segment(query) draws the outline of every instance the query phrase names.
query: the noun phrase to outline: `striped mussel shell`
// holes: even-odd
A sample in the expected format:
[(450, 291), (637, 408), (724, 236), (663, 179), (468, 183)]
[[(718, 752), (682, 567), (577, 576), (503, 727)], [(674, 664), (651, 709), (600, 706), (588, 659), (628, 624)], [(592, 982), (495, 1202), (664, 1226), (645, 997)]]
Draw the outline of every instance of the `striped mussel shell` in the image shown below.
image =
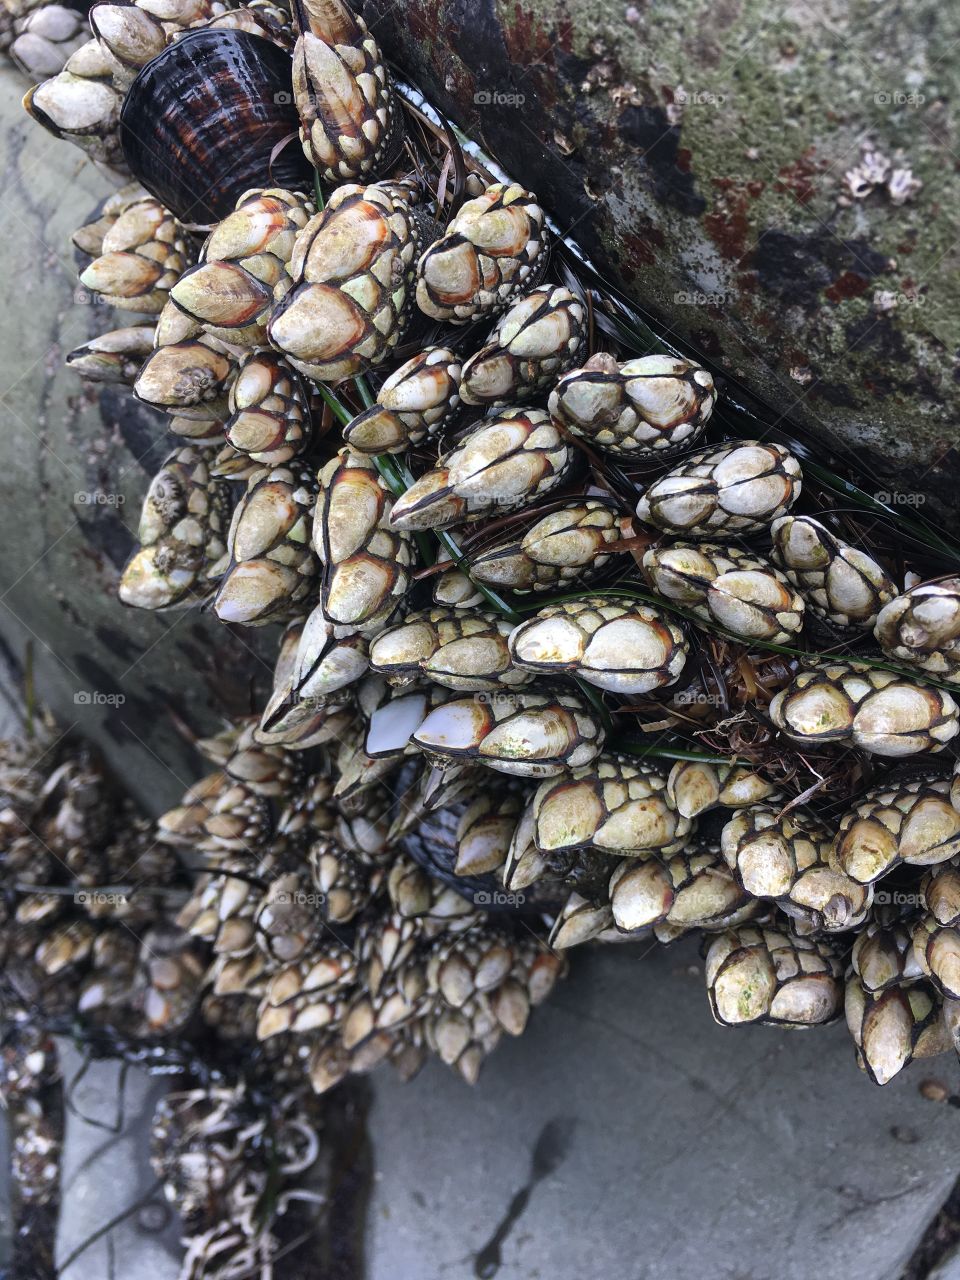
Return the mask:
[(536, 615), (512, 629), (508, 647), (515, 666), (541, 675), (570, 674), (602, 689), (623, 694), (645, 693), (677, 681), (690, 651), (684, 632), (662, 611), (651, 605), (595, 596), (544, 607)]
[(312, 541), (322, 567), (320, 604), (325, 617), (336, 627), (338, 636), (358, 632), (369, 634), (380, 630), (397, 610), (409, 587), (409, 570), (414, 558), (411, 536), (391, 527), (392, 495), (370, 459), (345, 447), (325, 465), (318, 476), (320, 489), (314, 515)]
[(831, 863), (832, 833), (809, 813), (795, 809), (783, 815), (770, 805), (757, 805), (739, 809), (722, 829), (721, 854), (743, 888), (754, 897), (770, 899), (802, 926), (830, 932), (855, 929), (863, 923), (873, 902), (873, 890), (852, 879)]
[(667, 779), (667, 793), (683, 817), (693, 818), (718, 806), (738, 808), (777, 798), (778, 794), (774, 785), (748, 766), (735, 764), (721, 765), (699, 760), (679, 760), (672, 767)]
[(234, 209), (214, 227), (203, 246), (198, 264), (183, 274), (171, 290), (172, 302), (189, 318), (201, 326), (204, 332), (244, 348), (266, 345), (266, 326), (274, 305), (292, 284), (289, 265), (298, 233), (305, 227), (315, 207), (304, 195), (279, 188), (258, 188), (242, 193)]
[(152, 480), (142, 508), (138, 536), (141, 545), (124, 568), (117, 593), (122, 603), (136, 608), (159, 609), (189, 603), (208, 594), (213, 588), (211, 573), (224, 554), (231, 502), (229, 485), (210, 476), (208, 452), (191, 444), (172, 451)]
[(452, 450), (440, 458), (436, 468), (421, 476), (394, 504), (390, 522), (395, 528), (413, 531), (447, 527), (465, 521), (482, 519), (494, 512), (504, 512), (526, 506), (558, 486), (569, 476), (575, 461), (574, 451), (565, 441), (545, 410), (517, 408), (506, 410), (474, 427)]
[(406, 684), (418, 679), (425, 679), (456, 691), (469, 692), (494, 691), (528, 684), (533, 677), (513, 664), (507, 641), (512, 625), (501, 614), (488, 610), (467, 611), (435, 606), (416, 612), (379, 634), (370, 644), (370, 666), (395, 684)]
[(896, 596), (896, 586), (876, 560), (859, 548), (842, 541), (813, 517), (788, 515), (775, 520), (771, 526), (774, 559), (801, 593), (811, 614), (833, 628), (852, 631), (865, 631), (873, 627), (880, 609)]
[(221, 349), (214, 338), (202, 337), (159, 346), (144, 362), (134, 384), (134, 395), (144, 403), (182, 418), (200, 421), (223, 421), (228, 411), (228, 392), (237, 371), (236, 361)]
[(611, 854), (628, 855), (651, 851), (666, 857), (682, 850), (694, 824), (680, 814), (668, 793), (665, 775), (625, 755), (605, 754), (567, 776), (542, 783), (530, 803), (531, 841), (540, 852), (549, 853), (588, 847)]
[(461, 361), (450, 348), (428, 347), (405, 363), (385, 380), (377, 393), (376, 402), (357, 416), (344, 428), (343, 437), (350, 447), (362, 453), (400, 453), (430, 437), (438, 435), (450, 421), (460, 404)]
[(756, 900), (743, 889), (725, 863), (715, 842), (695, 837), (675, 853), (662, 856), (650, 853), (622, 860), (615, 869), (609, 883), (609, 896), (614, 926), (624, 933), (652, 927), (660, 932), (657, 940), (668, 941), (692, 929), (716, 931), (743, 923), (760, 909)]
[[(893, 918), (879, 917), (875, 907), (875, 915), (856, 936), (851, 953), (851, 967), (866, 992), (877, 993), (920, 977), (922, 972), (913, 955), (913, 940), (909, 923)], [(878, 902), (886, 895), (881, 891), (877, 891), (874, 902)]]
[(604, 730), (592, 709), (579, 695), (569, 690), (541, 688), (498, 692), (450, 700), (430, 711), (411, 735), (411, 742), (430, 756), (480, 764), (499, 771), (527, 777), (549, 777), (589, 764), (603, 748)]
[(328, 713), (333, 706), (343, 706), (349, 686), (361, 679), (368, 669), (367, 642), (363, 636), (354, 635), (339, 639), (334, 635), (335, 629), (319, 608), (315, 608), (304, 621), (297, 620), (289, 624), (282, 638), (274, 672), (273, 690), (261, 716), (259, 733), (264, 741), (299, 743), (302, 736), (311, 736), (315, 727), (326, 722)]
[(28, 114), (57, 138), (73, 142), (94, 160), (123, 172), (125, 165), (118, 132), (123, 95), (113, 85), (114, 62), (95, 38), (81, 45), (67, 60), (61, 72), (30, 89), (24, 97), (23, 105)]
[(384, 183), (340, 186), (297, 236), (289, 266), (295, 284), (277, 300), (268, 327), (269, 340), (302, 372), (319, 381), (335, 383), (354, 376), (384, 361), (396, 346), (409, 321), (415, 265), (420, 245), (421, 214), (414, 206), (415, 191), (404, 183)]
[(935, 582), (923, 583), (894, 598), (881, 609), (874, 627), (874, 634), (886, 655), (952, 681), (960, 678), (960, 578), (952, 577)]
[(124, 158), (134, 176), (184, 223), (209, 225), (227, 217), (243, 194), (260, 185), (267, 174), (275, 187), (291, 191), (312, 189), (313, 173), (297, 147), (281, 146), (297, 128), (297, 113), (292, 101), (290, 56), (272, 41), (246, 31), (209, 28), (185, 32), (142, 68), (124, 98), (120, 127)]
[(693, 443), (700, 436), (711, 415), (717, 397), (711, 373), (692, 362), (664, 355), (650, 355), (619, 363), (608, 353), (597, 353), (584, 366), (563, 376), (550, 394), (549, 405), (551, 414), (574, 434), (609, 453), (626, 457), (661, 457)]
[(428, 247), (417, 266), (416, 304), (431, 319), (459, 324), (502, 310), (516, 295), (538, 283), (546, 267), (548, 243), (544, 212), (534, 196), (516, 183), (494, 183), (476, 197), (465, 202), (450, 221), (442, 237)]
[(755, 1024), (806, 1027), (831, 1022), (841, 1013), (843, 999), (842, 966), (833, 945), (827, 940), (798, 937), (785, 929), (747, 924), (717, 935), (710, 943), (705, 954), (705, 974), (711, 1010), (716, 1021), (723, 1025)]
[(640, 520), (670, 534), (729, 538), (766, 529), (773, 520), (785, 514), (800, 494), (802, 481), (800, 464), (786, 449), (776, 443), (738, 440), (701, 450), (680, 463), (650, 485), (638, 502), (637, 513)]
[(788, 642), (802, 630), (804, 618), (804, 600), (782, 572), (763, 558), (734, 545), (677, 542), (649, 547), (643, 554), (644, 573), (658, 594), (689, 609), (705, 621), (714, 623), (740, 637), (779, 643)]
[(924, 867), (946, 862), (960, 854), (960, 814), (949, 801), (950, 779), (925, 774), (913, 778), (889, 779), (868, 790), (861, 800), (841, 818), (832, 857), (835, 864), (852, 878), (864, 884), (875, 882), (900, 863)]
[(124, 209), (103, 235), (100, 251), (80, 274), (80, 283), (108, 305), (144, 314), (158, 314), (167, 302), (170, 290), (187, 266), (191, 256), (183, 229), (169, 211), (153, 196), (145, 196)]
[(338, 182), (376, 175), (387, 168), (400, 141), (402, 126), (388, 71), (378, 44), (362, 20), (340, 0), (293, 0), (292, 8), (297, 34), (293, 57), (293, 90), (300, 121), (300, 137), (307, 159), (327, 182)]
[(928, 982), (914, 981), (876, 993), (865, 989), (855, 972), (847, 978), (845, 997), (846, 1022), (856, 1047), (858, 1063), (875, 1084), (886, 1085), (913, 1060), (935, 1056), (950, 1049), (952, 1042), (942, 1016), (942, 999)]
[(91, 339), (68, 353), (64, 362), (66, 367), (88, 381), (132, 385), (146, 357), (152, 352), (154, 343), (154, 325), (144, 324), (109, 331)]
[(270, 466), (287, 462), (310, 446), (311, 418), (305, 390), (298, 373), (277, 353), (261, 350), (250, 353), (241, 361), (236, 378), (230, 389), (228, 403), (230, 415), (224, 426), (225, 437), (232, 447), (262, 465)]
[(249, 479), (246, 491), (235, 509), (228, 537), (229, 562), (214, 601), (214, 608), (221, 621), (257, 626), (286, 617), (302, 602), (311, 590), (319, 567), (310, 543), (309, 530), (316, 497), (316, 485), (310, 470), (295, 463), (259, 470)]
[(895, 758), (940, 750), (960, 732), (960, 708), (948, 692), (911, 681), (895, 673), (849, 661), (822, 661), (812, 668), (799, 672), (788, 685), (774, 696), (768, 711), (775, 726), (795, 740), (806, 743), (846, 742), (871, 753)]
[(619, 543), (634, 535), (633, 522), (607, 503), (592, 498), (567, 503), (536, 521), (519, 541), (505, 542), (489, 548), (470, 558), (470, 574), (480, 581), (521, 593), (547, 591), (573, 584), (585, 584), (607, 567)]
[(582, 300), (564, 286), (548, 285), (531, 291), (514, 302), (498, 321), (482, 349), (468, 359), (463, 367), (461, 397), (465, 405), (502, 406), (526, 401), (544, 391), (582, 356), (586, 345), (586, 309)]

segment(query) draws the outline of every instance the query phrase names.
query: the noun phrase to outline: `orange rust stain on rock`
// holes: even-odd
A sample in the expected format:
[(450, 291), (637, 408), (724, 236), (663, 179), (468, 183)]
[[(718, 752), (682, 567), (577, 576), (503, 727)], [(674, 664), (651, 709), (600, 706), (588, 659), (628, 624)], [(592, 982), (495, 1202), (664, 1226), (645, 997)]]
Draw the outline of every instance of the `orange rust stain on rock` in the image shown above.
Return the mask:
[(536, 19), (529, 6), (514, 0), (512, 21), (504, 21), (501, 25), (505, 47), (511, 60), (521, 66), (528, 65), (546, 56), (554, 46), (554, 40)]
[(432, 38), (435, 33), (435, 24), (431, 23), (427, 12), (420, 9), (414, 0), (408, 0), (405, 10), (406, 21), (412, 34), (417, 41), (422, 42)]
[(778, 178), (774, 185), (774, 190), (791, 193), (800, 205), (807, 205), (815, 193), (814, 177), (825, 167), (825, 162), (814, 160), (814, 148), (809, 146), (802, 156), (791, 164), (780, 167)]
[(838, 303), (843, 300), (861, 296), (867, 289), (870, 283), (868, 279), (854, 271), (845, 271), (830, 285), (824, 290), (824, 294), (831, 302)]
[(634, 268), (639, 265), (653, 265), (656, 260), (656, 249), (663, 246), (664, 240), (662, 233), (652, 225), (645, 229), (644, 234), (628, 233), (622, 237), (625, 250), (625, 266)]
[(751, 234), (751, 226), (747, 211), (749, 198), (747, 189), (738, 187), (731, 178), (716, 178), (711, 180), (718, 193), (714, 208), (703, 218), (707, 233), (725, 258), (738, 261), (744, 257)]

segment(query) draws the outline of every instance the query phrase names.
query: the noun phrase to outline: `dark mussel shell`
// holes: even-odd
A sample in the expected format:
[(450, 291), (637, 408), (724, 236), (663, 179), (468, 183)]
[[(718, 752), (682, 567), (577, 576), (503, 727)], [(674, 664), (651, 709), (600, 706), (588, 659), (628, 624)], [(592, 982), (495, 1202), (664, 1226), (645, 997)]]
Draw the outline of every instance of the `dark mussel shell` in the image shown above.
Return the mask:
[[(126, 95), (120, 118), (121, 147), (132, 174), (184, 223), (211, 224), (230, 214), (239, 196), (254, 187), (281, 187), (294, 190), (313, 190), (313, 173), (296, 139), (299, 122), (293, 99), (290, 55), (268, 40), (242, 31), (213, 29), (186, 33), (142, 68)], [(275, 147), (287, 138), (288, 142), (271, 161)]]

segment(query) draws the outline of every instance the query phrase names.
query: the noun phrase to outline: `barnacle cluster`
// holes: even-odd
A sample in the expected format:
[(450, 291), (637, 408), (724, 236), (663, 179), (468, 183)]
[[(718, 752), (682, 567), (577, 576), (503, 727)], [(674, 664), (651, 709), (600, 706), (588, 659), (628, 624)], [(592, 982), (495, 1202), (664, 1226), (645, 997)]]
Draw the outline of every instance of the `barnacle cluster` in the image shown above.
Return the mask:
[[(326, 1115), (318, 1098), (344, 1077), (387, 1060), (407, 1079), (434, 1053), (470, 1083), (503, 1034), (521, 1035), (533, 1007), (547, 998), (566, 962), (542, 944), (535, 910), (524, 922), (488, 911), (483, 870), (506, 848), (522, 799), (513, 791), (457, 801), (450, 793), (404, 799), (381, 784), (359, 804), (334, 796), (335, 768), (329, 751), (305, 755), (256, 743), (253, 722), (238, 724), (200, 745), (217, 767), (156, 824), (142, 817), (89, 749), (44, 717), (25, 739), (0, 743), (0, 897), (3, 911), (1, 1003), (5, 1051), (2, 1097), (14, 1120), (14, 1151), (22, 1196), (39, 1210), (57, 1199), (59, 1133), (36, 1097), (57, 1073), (50, 1033), (69, 1034), (92, 1053), (121, 1057), (184, 1076), (183, 1087), (163, 1099), (154, 1120), (153, 1163), (166, 1195), (184, 1220), (184, 1277), (227, 1276), (268, 1267), (296, 1232), (291, 1205), (323, 1200), (308, 1184), (323, 1148)], [(476, 905), (447, 883), (457, 874), (475, 887)]]
[[(148, 610), (208, 603), (224, 623), (283, 626), (273, 683), (256, 716), (204, 744), (216, 767), (160, 823), (161, 841), (204, 865), (176, 921), (205, 950), (195, 984), (204, 1009), (282, 1053), (318, 1091), (384, 1060), (409, 1076), (432, 1051), (470, 1080), (503, 1033), (518, 1034), (563, 969), (562, 952), (584, 941), (702, 934), (709, 1005), (717, 1021), (809, 1027), (846, 1015), (861, 1067), (883, 1084), (913, 1059), (956, 1046), (960, 1024), (960, 784), (941, 761), (960, 728), (960, 552), (919, 517), (900, 520), (773, 425), (726, 402), (709, 369), (669, 347), (554, 234), (535, 195), (471, 157), (393, 86), (375, 39), (341, 1), (166, 4), (94, 5), (91, 39), (26, 100), (37, 120), (134, 177), (76, 235), (84, 287), (124, 312), (124, 324), (67, 357), (83, 377), (129, 383), (138, 399), (164, 412), (178, 443), (147, 492), (138, 549), (120, 578), (121, 601)], [(244, 92), (264, 94), (291, 76), (261, 134), (249, 129), (240, 167), (232, 163)], [(136, 127), (158, 112), (157, 149), (178, 138), (184, 163), (176, 173), (142, 153)], [(293, 116), (304, 157), (280, 149), (286, 179), (278, 183), (274, 140)], [(212, 73), (230, 113), (206, 110)]]

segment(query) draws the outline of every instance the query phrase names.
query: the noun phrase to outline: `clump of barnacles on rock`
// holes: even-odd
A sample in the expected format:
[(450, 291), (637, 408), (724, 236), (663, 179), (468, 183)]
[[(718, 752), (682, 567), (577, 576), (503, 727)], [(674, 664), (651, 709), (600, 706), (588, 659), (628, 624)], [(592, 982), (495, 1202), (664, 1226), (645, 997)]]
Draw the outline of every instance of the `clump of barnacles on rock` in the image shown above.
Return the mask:
[[(846, 1017), (860, 1067), (884, 1084), (913, 1059), (957, 1047), (960, 1023), (960, 787), (944, 752), (960, 730), (960, 548), (919, 514), (896, 515), (866, 493), (851, 459), (817, 453), (690, 355), (670, 347), (554, 227), (536, 195), (477, 157), (409, 86), (393, 83), (377, 41), (341, 0), (172, 4), (95, 4), (91, 39), (25, 99), (33, 118), (130, 180), (75, 235), (83, 287), (122, 312), (117, 326), (66, 357), (81, 377), (122, 384), (167, 418), (173, 448), (145, 498), (138, 548), (120, 577), (121, 602), (144, 610), (206, 605), (225, 624), (281, 627), (274, 678), (252, 717), (204, 744), (215, 766), (158, 825), (162, 845), (196, 868), (172, 929), (199, 1006), (252, 1039), (318, 1093), (386, 1061), (408, 1077), (433, 1053), (471, 1082), (503, 1034), (520, 1034), (580, 943), (702, 935), (709, 1006), (718, 1023), (810, 1027)], [(96, 964), (98, 939), (82, 919), (67, 942), (46, 941), (31, 966)], [(229, 1097), (181, 1105), (233, 1109)]]

